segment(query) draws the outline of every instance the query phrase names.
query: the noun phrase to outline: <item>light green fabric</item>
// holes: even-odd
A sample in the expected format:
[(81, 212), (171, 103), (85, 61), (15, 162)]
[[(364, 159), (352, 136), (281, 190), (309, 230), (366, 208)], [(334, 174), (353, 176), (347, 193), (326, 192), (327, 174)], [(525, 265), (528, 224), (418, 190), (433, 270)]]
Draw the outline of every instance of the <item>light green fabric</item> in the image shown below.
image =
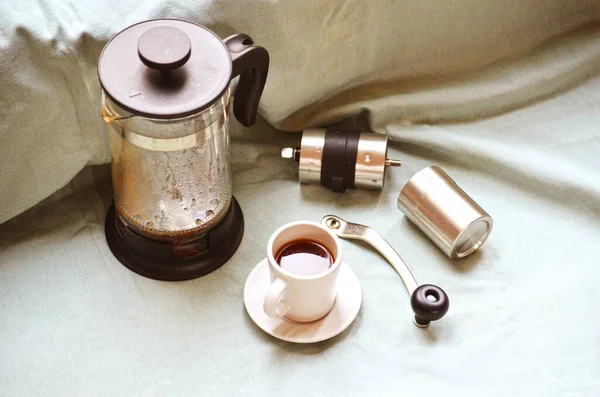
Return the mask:
[(271, 52), (271, 68), (260, 111), (269, 123), (285, 130), (300, 130), (307, 126), (321, 126), (367, 110), (373, 129), (382, 130), (387, 123), (401, 120), (415, 122), (457, 121), (495, 114), (563, 90), (597, 72), (600, 62), (600, 29), (596, 22), (600, 16), (600, 3), (596, 0), (547, 0), (535, 2), (484, 0), (475, 2), (464, 0), (389, 1), (385, 0), (273, 1), (120, 1), (6, 0), (0, 3), (0, 88), (0, 223), (22, 212), (66, 184), (87, 164), (101, 164), (111, 160), (104, 129), (99, 114), (100, 90), (96, 73), (96, 62), (105, 41), (124, 27), (149, 18), (168, 17), (184, 18), (207, 25), (222, 37), (244, 31)]
[[(278, 157), (281, 146), (297, 143), (298, 134), (276, 132), (262, 122), (248, 132), (233, 124), (234, 192), (244, 211), (246, 230), (240, 249), (226, 265), (202, 279), (176, 283), (148, 280), (129, 271), (113, 258), (104, 241), (103, 220), (111, 197), (108, 166), (88, 167), (64, 189), (32, 209), (0, 226), (0, 389), (3, 396), (395, 396), (600, 396), (600, 321), (598, 248), (600, 244), (600, 151), (599, 127), (600, 80), (599, 76), (576, 89), (530, 107), (479, 122), (440, 126), (389, 125), (385, 130), (399, 140), (389, 151), (405, 165), (391, 171), (383, 192), (353, 191), (338, 195), (318, 186), (300, 186), (291, 163)], [(328, 212), (372, 226), (397, 248), (419, 281), (441, 285), (449, 294), (451, 307), (446, 317), (425, 331), (412, 325), (409, 299), (399, 278), (380, 256), (362, 244), (344, 242), (345, 259), (359, 275), (363, 290), (363, 305), (358, 318), (347, 331), (330, 341), (304, 347), (272, 339), (255, 326), (244, 311), (242, 294), (245, 277), (265, 255), (267, 239), (277, 227), (292, 220), (318, 220)], [(459, 262), (450, 261), (395, 208), (398, 191), (414, 172), (431, 164), (441, 165), (495, 220), (495, 228), (480, 252)]]
[[(598, 248), (600, 244), (600, 76), (600, 2), (549, 0), (535, 2), (486, 0), (356, 1), (149, 1), (89, 2), (11, 0), (0, 2), (0, 224), (0, 396), (366, 396), (600, 396), (600, 297)], [(98, 115), (99, 95), (95, 64), (104, 42), (123, 27), (149, 17), (181, 17), (208, 25), (222, 37), (243, 30), (271, 51), (273, 65), (260, 109), (264, 119), (248, 131), (232, 123), (234, 192), (244, 211), (246, 230), (240, 249), (226, 265), (203, 278), (179, 283), (158, 282), (133, 274), (113, 258), (104, 240), (103, 222), (110, 200), (110, 175), (109, 154), (104, 127)], [(398, 277), (379, 255), (363, 245), (344, 242), (345, 258), (361, 279), (364, 303), (358, 318), (347, 331), (332, 340), (306, 347), (272, 339), (254, 325), (243, 309), (242, 290), (247, 274), (264, 257), (267, 240), (276, 227), (293, 220), (318, 220), (328, 212), (374, 227), (401, 253), (419, 282), (441, 285), (451, 297), (449, 315), (426, 331), (412, 326), (409, 299)], [(354, 115), (348, 123), (387, 133), (394, 139), (389, 153), (405, 163), (391, 171), (383, 192), (353, 190), (338, 195), (318, 186), (300, 186), (291, 163), (278, 157), (281, 147), (298, 144), (299, 134), (274, 129), (298, 130), (308, 125), (323, 125)], [(493, 234), (479, 252), (459, 262), (450, 261), (395, 208), (398, 191), (415, 172), (434, 163), (442, 167), (495, 219)]]

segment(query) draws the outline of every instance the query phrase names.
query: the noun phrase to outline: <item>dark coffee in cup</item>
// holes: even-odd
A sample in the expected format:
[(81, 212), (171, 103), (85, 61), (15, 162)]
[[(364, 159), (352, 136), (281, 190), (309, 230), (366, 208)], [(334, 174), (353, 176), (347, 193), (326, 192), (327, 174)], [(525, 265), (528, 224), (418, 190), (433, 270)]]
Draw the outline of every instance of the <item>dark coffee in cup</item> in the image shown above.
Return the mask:
[(331, 267), (336, 260), (327, 248), (321, 244), (315, 241), (306, 239), (291, 241), (277, 252), (275, 259), (278, 265), (287, 271), (296, 275), (305, 276), (315, 275), (324, 272)]

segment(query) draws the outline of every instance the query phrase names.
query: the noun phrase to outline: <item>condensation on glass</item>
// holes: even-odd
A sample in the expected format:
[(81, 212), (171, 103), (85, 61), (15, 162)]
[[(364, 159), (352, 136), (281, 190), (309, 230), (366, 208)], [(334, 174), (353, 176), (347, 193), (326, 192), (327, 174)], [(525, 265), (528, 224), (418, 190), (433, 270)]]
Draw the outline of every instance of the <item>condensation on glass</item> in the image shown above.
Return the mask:
[(147, 118), (132, 114), (122, 109), (103, 92), (101, 113), (109, 128), (109, 141), (112, 154), (113, 194), (117, 214), (126, 225), (144, 236), (168, 241), (207, 231), (219, 223), (228, 211), (232, 198), (232, 186), (230, 165), (229, 124), (229, 88), (217, 102), (205, 110), (188, 117), (168, 120)]

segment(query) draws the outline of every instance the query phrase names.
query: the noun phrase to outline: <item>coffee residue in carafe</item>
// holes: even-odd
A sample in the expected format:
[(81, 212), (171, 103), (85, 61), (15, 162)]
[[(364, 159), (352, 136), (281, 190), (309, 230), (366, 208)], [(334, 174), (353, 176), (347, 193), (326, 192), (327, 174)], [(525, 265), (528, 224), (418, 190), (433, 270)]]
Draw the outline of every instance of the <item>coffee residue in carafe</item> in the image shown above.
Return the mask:
[(113, 156), (113, 184), (116, 207), (120, 215), (129, 226), (150, 237), (169, 239), (198, 233), (213, 228), (225, 215), (231, 202), (231, 177), (228, 162), (228, 148), (223, 141), (222, 134), (216, 134), (199, 146), (179, 151), (166, 151), (150, 150), (134, 145), (128, 141), (113, 127), (114, 122), (111, 126), (111, 141)]

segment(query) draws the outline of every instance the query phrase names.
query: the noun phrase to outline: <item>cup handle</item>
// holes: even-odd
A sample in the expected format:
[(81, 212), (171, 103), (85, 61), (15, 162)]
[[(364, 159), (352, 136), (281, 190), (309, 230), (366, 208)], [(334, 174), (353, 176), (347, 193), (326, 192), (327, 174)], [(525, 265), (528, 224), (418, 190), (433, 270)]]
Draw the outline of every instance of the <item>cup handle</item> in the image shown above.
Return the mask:
[(285, 292), (287, 288), (287, 283), (278, 277), (271, 285), (267, 291), (263, 305), (264, 312), (270, 317), (276, 319), (280, 319), (284, 317), (286, 313), (290, 310), (291, 306), (284, 302)]

